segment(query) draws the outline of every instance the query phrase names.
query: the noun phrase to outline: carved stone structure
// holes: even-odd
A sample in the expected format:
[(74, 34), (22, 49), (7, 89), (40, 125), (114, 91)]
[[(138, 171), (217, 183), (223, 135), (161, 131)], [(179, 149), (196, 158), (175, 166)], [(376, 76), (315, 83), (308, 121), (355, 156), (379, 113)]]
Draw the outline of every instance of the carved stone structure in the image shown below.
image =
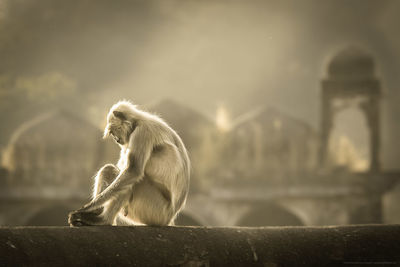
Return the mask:
[(90, 181), (81, 178), (84, 177), (90, 177), (93, 173), (104, 161), (107, 154), (108, 142), (101, 142), (102, 131), (78, 116), (70, 112), (62, 110), (57, 110), (40, 115), (32, 120), (22, 124), (13, 134), (7, 148), (3, 154), (3, 166), (9, 170), (9, 184), (13, 186), (37, 186), (41, 187), (44, 184), (54, 186), (68, 186), (85, 189), (90, 187)]
[(108, 141), (101, 140), (102, 131), (98, 128), (71, 112), (63, 110), (56, 110), (42, 114), (18, 127), (12, 136), (8, 145), (2, 156), (3, 164), (8, 173), (6, 183), (0, 187), (0, 225), (66, 225), (66, 217), (69, 211), (74, 209), (85, 203), (90, 194), (92, 183), (92, 177), (100, 166), (110, 161), (113, 155), (118, 156), (118, 151), (114, 150), (115, 145)]
[(335, 115), (338, 111), (347, 107), (358, 100), (359, 107), (365, 115), (367, 120), (370, 134), (370, 146), (371, 150), (370, 169), (371, 172), (378, 172), (381, 168), (379, 156), (380, 156), (380, 102), (381, 92), (379, 80), (374, 76), (375, 68), (373, 59), (370, 55), (359, 49), (354, 47), (348, 47), (340, 52), (333, 58), (328, 67), (328, 77), (322, 82), (321, 117), (321, 133), (320, 156), (320, 167), (326, 166), (328, 151), (328, 144), (332, 129)]
[(220, 176), (226, 176), (227, 171), (231, 172), (230, 176), (234, 179), (244, 181), (248, 183), (254, 182), (258, 183), (267, 177), (270, 182), (282, 183), (282, 182), (295, 179), (314, 172), (317, 166), (318, 136), (315, 130), (308, 124), (272, 108), (259, 107), (241, 116), (237, 119), (233, 121), (231, 129), (228, 133), (223, 133), (225, 145), (223, 149), (220, 161), (226, 168)]
[[(333, 58), (328, 68), (328, 75), (322, 84), (322, 103), (321, 136), (308, 124), (276, 110), (263, 107), (257, 108), (237, 118), (223, 131), (206, 116), (186, 106), (171, 100), (165, 100), (148, 106), (149, 110), (160, 114), (180, 135), (188, 148), (193, 167), (190, 191), (186, 207), (177, 219), (176, 225), (245, 226), (297, 225), (338, 225), (382, 222), (382, 196), (393, 186), (400, 176), (398, 172), (387, 173), (380, 170), (379, 153), (380, 127), (379, 123), (381, 90), (379, 81), (374, 77), (374, 64), (371, 56), (355, 48), (348, 48)], [(8, 163), (2, 166), (9, 174), (7, 185), (0, 188), (0, 225), (66, 225), (67, 213), (85, 203), (90, 195), (90, 179), (101, 164), (117, 161), (118, 145), (101, 140), (101, 130), (67, 112), (49, 114), (21, 126), (15, 133), (5, 154)], [(356, 174), (349, 169), (334, 171), (324, 166), (327, 160), (327, 149), (335, 115), (340, 110), (355, 102), (367, 117), (370, 133), (371, 158), (370, 171)], [(73, 173), (64, 172), (72, 169)]]

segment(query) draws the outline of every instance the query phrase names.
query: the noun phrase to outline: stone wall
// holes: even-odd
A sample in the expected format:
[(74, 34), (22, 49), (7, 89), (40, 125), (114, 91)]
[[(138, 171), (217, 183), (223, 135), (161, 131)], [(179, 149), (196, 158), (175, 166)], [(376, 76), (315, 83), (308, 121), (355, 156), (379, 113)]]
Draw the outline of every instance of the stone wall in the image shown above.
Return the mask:
[(366, 265), (381, 266), (398, 266), (400, 262), (400, 225), (359, 225), (357, 226), (329, 227), (289, 227), (243, 228), (175, 227), (89, 227), (73, 228), (65, 227), (37, 228), (33, 227), (19, 228), (0, 228), (0, 253), (2, 266), (275, 266), (362, 266)]

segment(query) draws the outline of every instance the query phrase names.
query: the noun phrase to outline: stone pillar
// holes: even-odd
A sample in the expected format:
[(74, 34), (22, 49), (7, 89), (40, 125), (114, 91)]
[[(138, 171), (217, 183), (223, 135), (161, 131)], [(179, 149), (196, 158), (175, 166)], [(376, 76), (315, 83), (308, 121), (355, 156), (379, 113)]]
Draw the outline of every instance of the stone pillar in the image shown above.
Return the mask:
[(370, 113), (369, 115), (371, 139), (370, 141), (371, 145), (371, 160), (370, 171), (375, 173), (379, 172), (381, 168), (380, 159), (380, 104), (379, 97), (375, 96), (370, 98), (370, 102), (371, 100), (370, 109)]
[(322, 94), (321, 113), (321, 120), (320, 124), (321, 126), (321, 130), (319, 154), (319, 167), (322, 168), (326, 167), (328, 156), (328, 152), (329, 140), (333, 124), (333, 115), (331, 103), (331, 95), (326, 91), (328, 90), (323, 90)]
[(370, 152), (371, 156), (370, 161), (370, 172), (374, 173), (378, 173), (381, 169), (380, 162), (380, 102), (379, 95), (371, 95), (366, 102), (361, 104), (360, 108), (364, 111), (369, 129), (370, 135)]

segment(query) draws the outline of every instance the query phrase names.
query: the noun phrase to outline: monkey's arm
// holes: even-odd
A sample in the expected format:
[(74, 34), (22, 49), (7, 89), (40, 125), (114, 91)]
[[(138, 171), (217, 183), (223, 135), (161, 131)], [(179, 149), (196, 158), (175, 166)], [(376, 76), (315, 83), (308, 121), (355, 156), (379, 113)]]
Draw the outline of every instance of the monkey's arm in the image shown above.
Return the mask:
[(151, 132), (148, 132), (147, 129), (143, 127), (137, 127), (134, 133), (130, 136), (129, 145), (128, 161), (127, 168), (121, 172), (111, 184), (102, 192), (93, 199), (90, 203), (83, 207), (80, 211), (96, 210), (113, 197), (125, 198), (123, 197), (131, 191), (133, 185), (143, 178), (146, 164), (150, 157), (154, 146), (154, 140), (152, 140)]

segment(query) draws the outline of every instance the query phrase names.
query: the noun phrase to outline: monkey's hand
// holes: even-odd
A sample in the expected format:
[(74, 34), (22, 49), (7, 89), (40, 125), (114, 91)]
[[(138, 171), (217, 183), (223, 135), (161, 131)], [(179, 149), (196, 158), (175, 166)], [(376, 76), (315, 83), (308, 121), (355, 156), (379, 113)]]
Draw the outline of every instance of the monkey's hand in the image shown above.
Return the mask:
[(91, 211), (89, 211), (77, 210), (70, 213), (69, 214), (68, 222), (70, 226), (85, 226), (98, 225), (102, 225), (106, 224), (102, 216), (101, 215), (103, 212), (104, 208), (102, 207), (95, 210)]

